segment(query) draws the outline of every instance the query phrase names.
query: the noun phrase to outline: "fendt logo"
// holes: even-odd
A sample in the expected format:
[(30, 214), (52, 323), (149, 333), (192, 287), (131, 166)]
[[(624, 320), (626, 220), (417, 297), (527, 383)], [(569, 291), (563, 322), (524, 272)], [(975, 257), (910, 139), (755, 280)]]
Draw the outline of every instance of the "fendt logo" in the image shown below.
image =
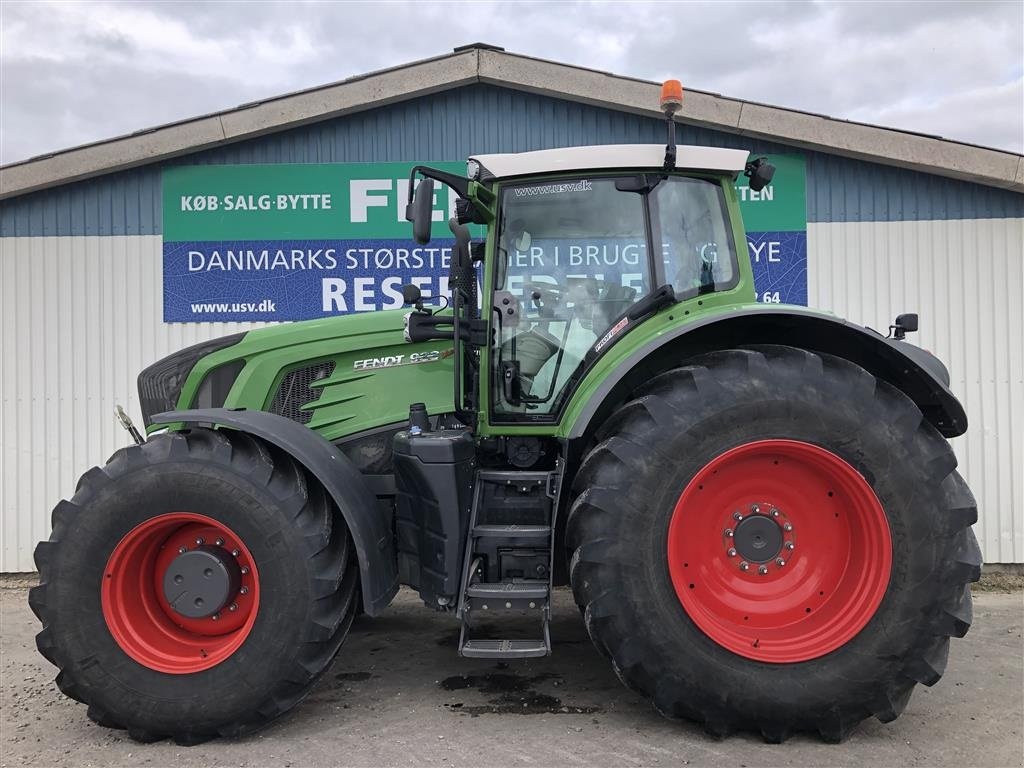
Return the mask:
[(433, 350), (425, 352), (370, 358), (354, 361), (353, 370), (362, 370), (386, 368), (414, 364), (434, 362), (449, 357), (453, 354), (453, 350)]

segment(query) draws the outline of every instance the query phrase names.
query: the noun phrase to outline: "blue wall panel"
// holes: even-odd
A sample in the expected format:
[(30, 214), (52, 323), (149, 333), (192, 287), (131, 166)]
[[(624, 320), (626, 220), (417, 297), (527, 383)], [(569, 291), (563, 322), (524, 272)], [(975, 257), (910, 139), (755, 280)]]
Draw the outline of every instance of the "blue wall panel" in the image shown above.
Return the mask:
[[(664, 142), (664, 126), (660, 120), (487, 85), (473, 85), (180, 157), (173, 160), (0, 201), (0, 236), (159, 234), (161, 230), (160, 172), (163, 166), (202, 164), (297, 163), (460, 160), (472, 153), (511, 152), (584, 144)], [(806, 156), (808, 222), (876, 221), (1024, 217), (1024, 195), (1009, 191), (690, 126), (681, 126), (679, 143), (741, 148), (761, 153), (784, 152)]]

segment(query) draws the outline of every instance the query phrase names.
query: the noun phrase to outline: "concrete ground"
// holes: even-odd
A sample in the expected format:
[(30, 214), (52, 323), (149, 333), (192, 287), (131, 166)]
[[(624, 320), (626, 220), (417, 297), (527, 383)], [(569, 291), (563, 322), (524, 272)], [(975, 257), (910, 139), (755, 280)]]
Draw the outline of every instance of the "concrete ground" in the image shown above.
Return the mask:
[(328, 766), (434, 765), (439, 766), (570, 765), (647, 766), (848, 765), (895, 766), (1024, 766), (1024, 653), (1022, 649), (1024, 598), (1020, 592), (982, 592), (975, 597), (975, 623), (966, 640), (954, 641), (946, 675), (934, 689), (919, 687), (902, 717), (889, 726), (870, 720), (845, 744), (833, 747), (808, 736), (797, 736), (782, 745), (766, 745), (750, 734), (714, 741), (694, 725), (668, 722), (618, 682), (607, 662), (595, 652), (567, 592), (557, 594), (552, 632), (556, 651), (547, 659), (503, 665), (458, 658), (454, 620), (421, 608), (415, 595), (404, 590), (383, 618), (359, 620), (331, 670), (298, 708), (262, 732), (242, 740), (221, 740), (186, 749), (168, 741), (147, 745), (131, 742), (124, 733), (99, 727), (87, 719), (85, 707), (61, 696), (52, 681), (55, 671), (35, 650), (33, 638), (38, 626), (27, 605), (26, 585), (8, 582), (0, 592), (2, 687), (0, 722), (0, 764), (46, 766)]

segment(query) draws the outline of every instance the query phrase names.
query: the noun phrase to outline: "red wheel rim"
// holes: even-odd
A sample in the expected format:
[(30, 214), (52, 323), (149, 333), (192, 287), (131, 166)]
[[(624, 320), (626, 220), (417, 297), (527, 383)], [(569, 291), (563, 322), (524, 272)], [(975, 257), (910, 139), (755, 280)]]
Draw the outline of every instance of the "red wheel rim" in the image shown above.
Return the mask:
[[(830, 653), (851, 640), (873, 617), (886, 591), (892, 564), (892, 547), (887, 515), (870, 485), (849, 463), (819, 446), (793, 440), (765, 440), (745, 444), (722, 453), (701, 469), (684, 489), (673, 512), (668, 533), (669, 569), (674, 589), (686, 613), (709, 638), (735, 654), (762, 662), (785, 663), (806, 661)], [(771, 552), (778, 541), (778, 554)]]
[[(121, 539), (107, 561), (101, 591), (102, 610), (109, 631), (122, 650), (135, 661), (153, 670), (174, 674), (187, 674), (209, 669), (231, 656), (245, 641), (255, 621), (259, 604), (259, 580), (254, 560), (242, 541), (230, 528), (207, 516), (183, 511), (159, 515), (136, 526)], [(214, 617), (189, 618), (175, 611), (165, 597), (163, 583), (165, 573), (180, 552), (197, 547), (197, 541), (213, 546), (224, 558), (233, 557), (241, 573), (238, 592)]]

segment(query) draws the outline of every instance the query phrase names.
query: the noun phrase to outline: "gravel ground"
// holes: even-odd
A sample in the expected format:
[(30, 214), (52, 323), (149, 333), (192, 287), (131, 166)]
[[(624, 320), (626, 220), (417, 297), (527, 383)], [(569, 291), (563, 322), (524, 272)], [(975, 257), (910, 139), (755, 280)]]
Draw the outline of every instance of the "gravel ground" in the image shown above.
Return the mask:
[(982, 592), (975, 597), (975, 623), (966, 640), (954, 641), (946, 675), (935, 688), (918, 688), (903, 716), (890, 726), (868, 721), (847, 743), (834, 747), (802, 735), (773, 747), (748, 734), (716, 742), (694, 725), (666, 722), (638, 697), (624, 689), (590, 643), (568, 592), (557, 593), (553, 623), (554, 653), (550, 658), (504, 665), (458, 658), (455, 647), (458, 632), (452, 619), (422, 609), (415, 595), (404, 590), (384, 617), (359, 620), (331, 670), (297, 709), (257, 735), (238, 740), (219, 740), (187, 749), (168, 741), (143, 746), (87, 720), (85, 707), (61, 696), (53, 683), (54, 670), (35, 650), (33, 638), (38, 626), (27, 605), (26, 582), (8, 579), (0, 583), (2, 631), (0, 697), (0, 766), (195, 766), (420, 765), (455, 766), (552, 765), (676, 766), (719, 765), (1024, 766), (1024, 596), (1019, 592)]

